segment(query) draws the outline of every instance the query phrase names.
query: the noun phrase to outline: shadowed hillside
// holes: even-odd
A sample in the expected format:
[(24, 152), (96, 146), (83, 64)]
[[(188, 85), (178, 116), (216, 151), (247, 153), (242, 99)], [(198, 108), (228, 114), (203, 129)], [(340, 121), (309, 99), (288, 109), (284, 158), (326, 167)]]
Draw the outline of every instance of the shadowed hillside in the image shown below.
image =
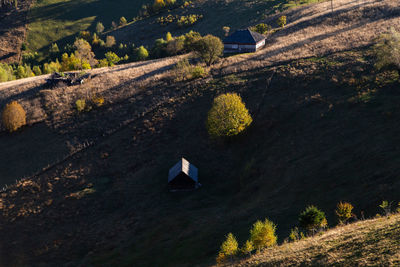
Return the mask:
[[(177, 82), (171, 69), (184, 56), (91, 70), (92, 78), (82, 85), (48, 87), (43, 76), (0, 84), (0, 106), (17, 99), (27, 111), (28, 125), (14, 134), (1, 131), (0, 140), (3, 155), (0, 160), (1, 184), (10, 184), (0, 194), (0, 265), (87, 266), (207, 266), (215, 264), (215, 256), (227, 232), (234, 232), (240, 243), (248, 239), (248, 229), (258, 219), (269, 218), (278, 225), (279, 243), (287, 237), (291, 228), (297, 224), (298, 214), (308, 205), (313, 204), (325, 211), (329, 226), (336, 225), (333, 209), (340, 200), (354, 203), (356, 215), (374, 216), (382, 199), (398, 201), (400, 183), (398, 178), (400, 153), (397, 145), (400, 141), (399, 74), (393, 70), (378, 71), (374, 68), (375, 56), (371, 48), (374, 39), (391, 24), (398, 27), (398, 8), (388, 0), (345, 9), (334, 17), (315, 11), (318, 6), (298, 10), (299, 18), (271, 36), (269, 46), (257, 53), (224, 58), (211, 68), (208, 76), (200, 79)], [(241, 95), (253, 119), (251, 127), (241, 136), (225, 141), (210, 139), (205, 126), (206, 115), (215, 97), (225, 92), (235, 92)], [(182, 156), (198, 167), (201, 188), (196, 191), (177, 194), (168, 193), (167, 186), (168, 169)], [(82, 112), (76, 110), (76, 99), (91, 99), (96, 96), (104, 97), (104, 105)], [(368, 14), (360, 20), (373, 26), (369, 32), (351, 13)], [(277, 263), (308, 263), (304, 256), (296, 262), (288, 255), (289, 259), (275, 259)], [(363, 253), (356, 253), (348, 259), (362, 265)], [(320, 261), (329, 264), (338, 262), (328, 256)], [(397, 235), (396, 222), (390, 221), (390, 229)], [(337, 22), (347, 17), (348, 21), (338, 26)], [(22, 153), (22, 149), (30, 151), (30, 156)], [(379, 233), (379, 238), (387, 237), (387, 233)], [(353, 41), (354, 36), (359, 36), (358, 42)], [(317, 25), (326, 32), (317, 31)]]

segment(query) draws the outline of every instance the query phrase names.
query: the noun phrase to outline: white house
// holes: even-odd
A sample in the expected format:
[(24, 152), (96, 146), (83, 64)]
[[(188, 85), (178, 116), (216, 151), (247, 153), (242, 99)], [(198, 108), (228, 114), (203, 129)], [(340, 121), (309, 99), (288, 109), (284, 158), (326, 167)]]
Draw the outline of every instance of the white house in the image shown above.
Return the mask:
[(224, 53), (238, 53), (251, 52), (255, 52), (264, 46), (266, 37), (260, 33), (254, 32), (248, 29), (238, 30), (229, 36), (223, 41), (224, 45)]

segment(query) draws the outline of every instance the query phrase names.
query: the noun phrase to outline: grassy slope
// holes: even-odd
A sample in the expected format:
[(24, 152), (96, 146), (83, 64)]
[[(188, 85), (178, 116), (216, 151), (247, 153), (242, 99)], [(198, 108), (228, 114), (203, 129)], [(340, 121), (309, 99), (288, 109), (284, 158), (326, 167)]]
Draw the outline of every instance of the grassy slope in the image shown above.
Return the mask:
[(104, 0), (38, 0), (31, 9), (28, 16), (29, 28), (27, 40), (28, 46), (31, 51), (38, 51), (54, 42), (60, 42), (62, 45), (69, 41), (73, 40), (73, 36), (83, 30), (95, 31), (95, 26), (98, 21), (102, 22), (106, 28), (110, 28), (112, 20), (118, 23), (120, 17), (124, 16), (129, 20), (136, 16), (138, 11), (144, 3), (150, 2), (146, 0), (139, 0), (135, 1), (123, 0), (114, 1)]
[[(400, 154), (392, 145), (399, 143), (399, 113), (396, 109), (399, 97), (396, 72), (375, 73), (372, 66), (373, 59), (369, 50), (335, 54), (327, 58), (314, 58), (295, 62), (275, 68), (268, 68), (230, 75), (214, 76), (214, 80), (169, 85), (163, 80), (137, 95), (127, 98), (125, 104), (109, 104), (103, 109), (72, 118), (60, 130), (73, 136), (92, 137), (107, 126), (141, 110), (141, 105), (162, 97), (168, 99), (167, 103), (89, 150), (34, 179), (32, 183), (22, 183), (2, 194), (3, 216), (0, 226), (4, 239), (13, 238), (14, 243), (1, 249), (5, 253), (2, 258), (14, 262), (18, 258), (22, 264), (31, 262), (49, 264), (73, 263), (133, 266), (191, 266), (196, 263), (212, 264), (220, 243), (227, 232), (234, 232), (242, 243), (248, 236), (248, 229), (255, 220), (267, 217), (277, 223), (280, 240), (286, 237), (297, 221), (297, 215), (307, 204), (316, 204), (327, 213), (330, 225), (334, 225), (333, 209), (338, 201), (347, 200), (356, 205), (356, 214), (363, 210), (367, 216), (375, 214), (381, 198), (397, 200), (399, 184), (397, 177)], [(229, 143), (215, 143), (209, 140), (204, 125), (205, 115), (214, 96), (225, 91), (234, 91), (241, 94), (254, 118), (254, 124), (245, 136)], [(185, 194), (169, 194), (166, 190), (165, 176), (170, 166), (183, 155), (199, 167), (203, 187), (196, 192)], [(265, 81), (274, 70), (276, 74), (264, 100)], [(127, 82), (120, 90), (134, 91), (137, 85)], [(23, 233), (17, 232), (22, 228), (27, 230)]]
[(234, 264), (234, 266), (305, 266), (367, 266), (396, 266), (400, 265), (400, 215), (399, 214), (377, 219), (362, 221), (348, 225), (334, 228), (320, 235), (293, 243), (289, 243), (273, 248), (268, 249), (261, 253), (241, 262)]
[[(72, 41), (79, 31), (86, 30), (94, 31), (96, 23), (100, 20), (108, 31), (113, 20), (118, 23), (120, 16), (125, 16), (130, 22), (137, 14), (143, 3), (153, 2), (148, 0), (133, 1), (123, 0), (116, 1), (102, 0), (98, 1), (94, 0), (38, 0), (29, 13), (29, 28), (27, 42), (30, 50), (35, 51), (39, 50), (45, 52), (49, 45), (55, 42), (62, 44)], [(113, 32), (113, 31), (107, 33), (115, 36), (120, 41), (151, 45), (155, 39), (162, 37), (169, 31), (175, 35), (183, 33), (192, 29), (205, 34), (210, 33), (222, 36), (222, 26), (230, 26), (234, 29), (245, 27), (260, 21), (268, 14), (273, 13), (277, 10), (284, 10), (295, 5), (285, 0), (251, 1), (234, 0), (228, 3), (224, 1), (203, 1), (193, 1), (193, 5), (184, 9), (173, 10), (171, 14), (204, 14), (204, 19), (192, 27), (182, 29), (175, 26), (166, 27), (157, 24), (156, 19), (161, 15), (165, 16), (169, 13), (165, 10), (163, 13), (133, 24)], [(318, 0), (304, 0), (299, 4), (318, 2)]]

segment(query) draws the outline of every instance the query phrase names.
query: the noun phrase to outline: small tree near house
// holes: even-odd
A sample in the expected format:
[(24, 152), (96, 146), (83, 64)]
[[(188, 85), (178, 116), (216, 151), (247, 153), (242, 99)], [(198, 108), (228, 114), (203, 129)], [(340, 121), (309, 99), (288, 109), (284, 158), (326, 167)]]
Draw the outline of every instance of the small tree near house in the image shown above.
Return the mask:
[(212, 65), (215, 61), (217, 61), (222, 54), (223, 52), (224, 47), (222, 41), (217, 37), (212, 35), (208, 35), (202, 38), (201, 38), (196, 42), (194, 50), (204, 61), (208, 66)]

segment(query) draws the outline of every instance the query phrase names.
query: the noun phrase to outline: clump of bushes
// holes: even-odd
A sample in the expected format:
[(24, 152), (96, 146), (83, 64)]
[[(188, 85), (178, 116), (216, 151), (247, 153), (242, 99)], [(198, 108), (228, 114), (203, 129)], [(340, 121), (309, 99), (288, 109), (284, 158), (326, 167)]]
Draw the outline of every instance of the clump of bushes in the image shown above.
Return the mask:
[(301, 227), (312, 233), (314, 233), (326, 227), (327, 227), (327, 221), (325, 215), (325, 213), (317, 208), (316, 206), (310, 205), (301, 213), (299, 217), (299, 221), (300, 227)]
[(206, 125), (209, 133), (212, 137), (229, 137), (237, 135), (242, 132), (252, 123), (252, 119), (240, 96), (235, 93), (226, 93), (228, 94), (223, 94), (215, 98), (212, 107), (208, 113), (207, 121)]
[(13, 132), (17, 130), (26, 124), (26, 113), (22, 106), (18, 103), (15, 101), (10, 102), (12, 103), (7, 104), (2, 113), (2, 122), (4, 126), (9, 132)]
[(173, 75), (175, 81), (181, 81), (185, 80), (196, 79), (205, 77), (208, 73), (202, 66), (194, 66), (189, 63), (188, 59), (184, 59), (180, 61), (174, 66), (174, 67), (172, 71)]
[(261, 24), (258, 24), (250, 28), (250, 30), (257, 32), (261, 34), (266, 34), (270, 32), (272, 28), (270, 27), (272, 26), (263, 23), (259, 23)]

